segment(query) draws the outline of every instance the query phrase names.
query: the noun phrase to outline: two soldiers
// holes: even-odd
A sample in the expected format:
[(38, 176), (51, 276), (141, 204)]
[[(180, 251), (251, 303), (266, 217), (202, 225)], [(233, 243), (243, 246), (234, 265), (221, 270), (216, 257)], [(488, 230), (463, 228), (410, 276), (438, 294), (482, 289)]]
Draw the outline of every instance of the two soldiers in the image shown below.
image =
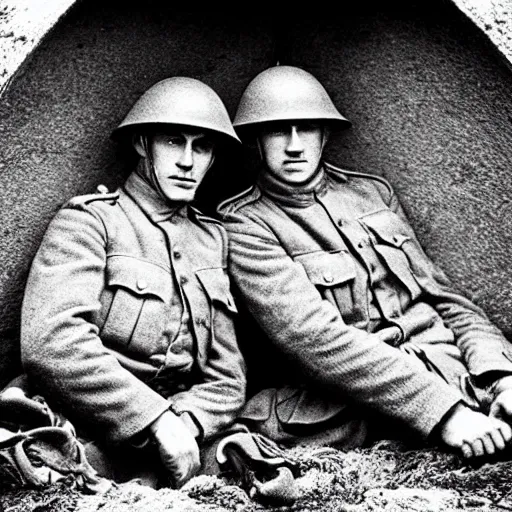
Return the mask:
[(274, 355), (281, 363), (278, 383), (255, 394), (239, 414), (245, 399), (245, 367), (235, 339), (233, 317), (236, 312), (227, 274), (227, 238), (223, 225), (192, 208), (190, 204), (220, 145), (238, 140), (221, 101), (211, 89), (194, 79), (176, 78), (161, 81), (144, 94), (114, 134), (131, 140), (141, 162), (118, 192), (74, 198), (55, 216), (36, 255), (27, 285), (22, 318), (22, 358), (30, 379), (100, 447), (90, 455), (106, 475), (121, 480), (140, 474), (143, 467), (180, 485), (194, 474), (201, 464), (199, 450), (237, 417), (248, 426), (282, 443), (327, 443), (346, 448), (364, 444), (372, 418), (392, 420), (424, 437), (435, 436), (470, 457), (502, 451), (512, 436), (507, 420), (512, 410), (512, 368), (508, 343), (477, 307), (455, 291), (422, 250), (388, 183), (379, 177), (340, 170), (321, 158), (331, 130), (350, 124), (334, 106), (322, 85), (306, 71), (284, 65), (266, 70), (250, 83), (242, 97), (234, 123), (240, 134), (256, 141), (262, 161), (258, 182), (250, 190), (223, 204), (219, 210), (230, 239), (229, 268), (240, 297), (271, 343), (255, 347), (268, 362)]

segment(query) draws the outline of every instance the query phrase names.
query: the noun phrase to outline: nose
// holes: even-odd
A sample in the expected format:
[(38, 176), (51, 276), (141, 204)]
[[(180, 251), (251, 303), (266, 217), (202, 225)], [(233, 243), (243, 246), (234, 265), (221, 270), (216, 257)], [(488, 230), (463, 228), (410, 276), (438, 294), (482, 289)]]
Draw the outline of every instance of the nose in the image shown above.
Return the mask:
[(292, 155), (297, 155), (303, 152), (304, 148), (302, 140), (297, 130), (296, 126), (292, 125), (286, 149), (286, 153)]
[(184, 148), (176, 164), (181, 170), (186, 171), (190, 171), (193, 166), (193, 155), (191, 143), (187, 143)]

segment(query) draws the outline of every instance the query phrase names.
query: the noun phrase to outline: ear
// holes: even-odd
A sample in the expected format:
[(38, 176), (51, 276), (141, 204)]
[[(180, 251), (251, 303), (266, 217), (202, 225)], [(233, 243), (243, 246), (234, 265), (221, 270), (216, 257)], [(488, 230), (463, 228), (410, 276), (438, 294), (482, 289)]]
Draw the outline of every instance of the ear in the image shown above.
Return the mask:
[(145, 151), (146, 144), (144, 144), (143, 137), (145, 136), (138, 134), (134, 134), (132, 137), (132, 142), (133, 146), (137, 152), (142, 158), (146, 158), (147, 156), (146, 149)]

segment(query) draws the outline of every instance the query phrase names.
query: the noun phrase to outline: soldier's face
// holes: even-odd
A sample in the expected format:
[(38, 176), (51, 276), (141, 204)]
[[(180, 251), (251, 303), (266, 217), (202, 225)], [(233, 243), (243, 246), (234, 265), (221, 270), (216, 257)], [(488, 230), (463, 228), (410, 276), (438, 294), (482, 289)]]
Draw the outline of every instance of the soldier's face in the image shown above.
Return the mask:
[(285, 121), (269, 123), (260, 132), (259, 141), (262, 157), (267, 167), (268, 171), (283, 181), (292, 184), (298, 184), (306, 182), (314, 175), (319, 166), (324, 144), (324, 131), (321, 125), (310, 121)]
[(209, 134), (193, 128), (181, 128), (177, 127), (155, 135), (151, 139), (151, 149), (155, 174), (161, 189), (168, 200), (175, 202), (189, 202), (194, 199), (197, 189), (214, 160), (214, 142)]

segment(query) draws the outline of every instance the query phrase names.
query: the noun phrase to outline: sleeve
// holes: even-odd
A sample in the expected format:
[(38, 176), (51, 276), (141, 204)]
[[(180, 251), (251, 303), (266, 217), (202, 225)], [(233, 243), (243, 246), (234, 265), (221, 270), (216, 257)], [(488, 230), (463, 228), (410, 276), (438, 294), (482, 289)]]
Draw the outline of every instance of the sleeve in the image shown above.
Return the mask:
[[(172, 410), (177, 413), (189, 412), (200, 427), (203, 440), (207, 440), (231, 423), (245, 402), (246, 394), (246, 367), (237, 342), (234, 322), (237, 311), (231, 292), (229, 279), (225, 267), (199, 270), (198, 275), (206, 301), (205, 307), (209, 309), (210, 327), (210, 344), (205, 358), (199, 357), (200, 380), (187, 391), (176, 394), (169, 398)], [(220, 226), (222, 238), (219, 246), (224, 255), (224, 262), (227, 256), (227, 240), (225, 230)]]
[(275, 345), (299, 371), (311, 385), (352, 400), (394, 418), (399, 419), (426, 436), (450, 408), (461, 399), (460, 394), (434, 376), (412, 364), (405, 354), (381, 341), (377, 336), (346, 324), (336, 308), (328, 301), (323, 299), (318, 291), (308, 278), (302, 266), (291, 259), (259, 215), (249, 212), (232, 210), (225, 214), (224, 220), (230, 239), (230, 267), (233, 278), (251, 313)]
[(33, 262), (26, 287), (22, 310), (21, 341), (21, 356), (25, 370), (48, 400), (54, 403), (71, 419), (114, 442), (126, 440), (146, 427), (168, 408), (167, 401), (122, 367), (114, 356), (103, 345), (93, 320), (100, 307), (100, 296), (105, 283), (106, 245), (105, 229), (100, 218), (89, 210), (65, 208), (59, 211), (51, 223)]
[(416, 237), (396, 196), (392, 194), (390, 202), (390, 208), (401, 217), (402, 221), (408, 225), (413, 239), (413, 243), (417, 251), (416, 256), (411, 263), (415, 268), (413, 269), (420, 279), (429, 296), (428, 300), (438, 313), (447, 327), (453, 331), (456, 342), (462, 354), (470, 373), (473, 377), (485, 379), (486, 375), (507, 374), (512, 374), (512, 362), (509, 358), (507, 346), (509, 343), (498, 328), (492, 324), (484, 312), (477, 306), (463, 295), (457, 291), (445, 274), (425, 253)]

